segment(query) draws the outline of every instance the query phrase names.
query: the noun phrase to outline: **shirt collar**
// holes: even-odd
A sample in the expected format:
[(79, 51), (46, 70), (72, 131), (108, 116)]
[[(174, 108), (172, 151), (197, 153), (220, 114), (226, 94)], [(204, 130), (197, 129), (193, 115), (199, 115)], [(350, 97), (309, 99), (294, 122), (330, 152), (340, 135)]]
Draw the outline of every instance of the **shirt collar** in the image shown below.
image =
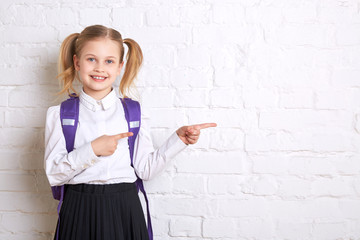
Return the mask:
[(95, 112), (101, 110), (106, 110), (110, 108), (116, 101), (119, 101), (118, 97), (117, 97), (115, 92), (113, 88), (110, 93), (100, 100), (97, 100), (86, 94), (82, 89), (79, 97), (80, 101), (84, 106), (90, 110)]

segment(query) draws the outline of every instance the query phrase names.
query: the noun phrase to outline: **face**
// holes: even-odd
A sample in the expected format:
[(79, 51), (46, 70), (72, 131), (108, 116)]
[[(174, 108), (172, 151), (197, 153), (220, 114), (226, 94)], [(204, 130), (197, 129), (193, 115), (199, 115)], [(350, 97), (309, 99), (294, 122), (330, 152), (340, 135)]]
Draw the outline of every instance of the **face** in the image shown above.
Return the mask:
[(120, 73), (124, 62), (120, 63), (120, 49), (118, 43), (112, 40), (105, 38), (100, 38), (102, 39), (92, 40), (87, 42), (81, 51), (80, 56), (74, 55), (74, 64), (76, 71), (79, 71), (80, 79), (83, 85), (84, 92), (89, 95), (98, 100), (106, 96), (112, 90), (112, 85), (116, 79), (116, 78)]

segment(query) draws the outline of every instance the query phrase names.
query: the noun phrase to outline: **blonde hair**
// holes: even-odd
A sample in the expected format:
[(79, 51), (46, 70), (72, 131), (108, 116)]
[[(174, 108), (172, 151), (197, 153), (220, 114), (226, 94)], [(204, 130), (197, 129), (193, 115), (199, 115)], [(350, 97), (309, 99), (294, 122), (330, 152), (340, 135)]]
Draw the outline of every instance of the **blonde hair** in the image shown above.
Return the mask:
[(134, 40), (127, 38), (123, 40), (121, 35), (117, 30), (100, 25), (87, 26), (81, 33), (74, 33), (68, 36), (63, 42), (60, 48), (59, 59), (59, 74), (57, 77), (62, 84), (62, 89), (58, 94), (63, 94), (65, 93), (70, 94), (71, 91), (77, 94), (77, 93), (73, 86), (74, 79), (80, 80), (74, 66), (73, 58), (74, 54), (80, 57), (82, 49), (87, 42), (93, 40), (101, 38), (107, 38), (118, 43), (120, 51), (120, 63), (123, 63), (124, 51), (124, 47), (123, 43), (127, 45), (128, 49), (126, 57), (126, 62), (125, 71), (121, 80), (119, 88), (120, 93), (125, 97), (129, 97), (127, 95), (134, 84), (134, 81), (140, 69), (143, 60), (143, 56), (141, 48)]

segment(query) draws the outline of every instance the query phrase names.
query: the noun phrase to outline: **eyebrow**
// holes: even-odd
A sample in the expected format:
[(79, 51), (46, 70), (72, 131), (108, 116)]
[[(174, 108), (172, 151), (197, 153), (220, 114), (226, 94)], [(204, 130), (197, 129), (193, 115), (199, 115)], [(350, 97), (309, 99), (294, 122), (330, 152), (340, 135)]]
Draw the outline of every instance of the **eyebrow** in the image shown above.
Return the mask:
[[(91, 54), (86, 54), (85, 57), (89, 56), (93, 56), (98, 57), (94, 54), (93, 54), (89, 53)], [(116, 59), (116, 57), (114, 56), (108, 56), (104, 58), (112, 58)]]

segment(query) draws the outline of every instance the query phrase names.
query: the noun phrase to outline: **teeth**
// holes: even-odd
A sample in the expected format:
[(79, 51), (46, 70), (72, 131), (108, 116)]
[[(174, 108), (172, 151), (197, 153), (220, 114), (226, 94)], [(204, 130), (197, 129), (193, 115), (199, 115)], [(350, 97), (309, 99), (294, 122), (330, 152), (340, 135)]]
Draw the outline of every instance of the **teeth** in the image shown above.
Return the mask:
[(104, 80), (106, 78), (104, 77), (91, 76), (95, 79), (100, 80)]

